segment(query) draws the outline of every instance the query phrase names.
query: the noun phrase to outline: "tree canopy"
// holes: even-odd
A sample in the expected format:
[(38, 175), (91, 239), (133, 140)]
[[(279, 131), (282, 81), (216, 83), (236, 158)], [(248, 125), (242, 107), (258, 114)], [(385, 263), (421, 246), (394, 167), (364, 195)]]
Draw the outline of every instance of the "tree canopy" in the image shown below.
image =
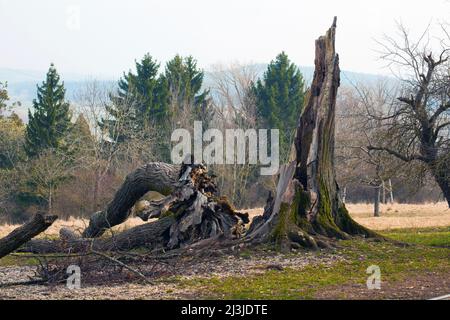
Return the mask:
[(280, 143), (281, 159), (285, 160), (289, 151), (297, 121), (303, 105), (305, 93), (303, 77), (298, 67), (290, 61), (286, 53), (282, 52), (269, 64), (267, 69), (262, 78), (257, 81), (253, 88), (256, 99), (256, 103), (259, 120), (259, 125), (271, 129), (280, 129)]
[(63, 146), (64, 142), (64, 137), (72, 124), (70, 122), (71, 116), (69, 108), (69, 103), (65, 101), (65, 92), (64, 83), (60, 81), (60, 76), (52, 63), (45, 78), (41, 86), (37, 86), (37, 98), (33, 102), (33, 108), (34, 112), (29, 111), (29, 121), (26, 129), (25, 146), (25, 150), (29, 156), (34, 157), (46, 149), (51, 148), (59, 148)]

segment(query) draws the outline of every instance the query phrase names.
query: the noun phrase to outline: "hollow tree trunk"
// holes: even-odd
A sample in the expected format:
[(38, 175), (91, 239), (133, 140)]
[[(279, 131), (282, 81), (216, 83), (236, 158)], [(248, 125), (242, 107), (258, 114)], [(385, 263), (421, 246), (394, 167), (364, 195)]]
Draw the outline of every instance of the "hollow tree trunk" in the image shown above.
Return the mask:
[(316, 40), (315, 59), (315, 70), (312, 84), (307, 96), (305, 108), (300, 118), (293, 147), (291, 151), (291, 161), (280, 168), (279, 179), (274, 199), (270, 197), (266, 205), (263, 216), (255, 220), (247, 235), (247, 240), (252, 242), (273, 241), (285, 249), (302, 246), (314, 248), (327, 246), (329, 237), (345, 239), (351, 235), (374, 236), (375, 234), (355, 222), (349, 215), (339, 195), (335, 174), (334, 158), (335, 128), (335, 112), (336, 96), (340, 80), (339, 59), (335, 51), (336, 17), (333, 24), (325, 35)]
[(46, 216), (42, 214), (38, 213), (32, 217), (33, 218), (23, 225), (14, 230), (4, 238), (0, 239), (0, 258), (1, 258), (12, 252), (28, 241), (34, 237), (47, 229), (58, 218), (55, 216)]
[(131, 209), (138, 200), (149, 191), (155, 191), (164, 195), (170, 194), (174, 189), (179, 177), (180, 166), (159, 162), (155, 162), (144, 165), (128, 175), (122, 185), (116, 193), (114, 197), (105, 210), (94, 213), (90, 219), (89, 225), (84, 231), (83, 236), (89, 238), (101, 236), (106, 230), (125, 221), (131, 213)]

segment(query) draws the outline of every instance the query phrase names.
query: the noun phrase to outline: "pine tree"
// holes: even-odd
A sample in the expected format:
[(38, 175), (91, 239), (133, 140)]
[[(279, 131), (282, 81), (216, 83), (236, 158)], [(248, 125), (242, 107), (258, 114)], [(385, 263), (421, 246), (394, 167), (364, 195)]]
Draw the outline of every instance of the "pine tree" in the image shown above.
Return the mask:
[(91, 132), (90, 127), (86, 119), (82, 113), (77, 117), (75, 122), (72, 126), (70, 131), (68, 134), (68, 139), (72, 144), (67, 148), (69, 153), (75, 156), (75, 158), (92, 153), (93, 149), (93, 146), (96, 142), (94, 137)]
[[(112, 139), (120, 143), (125, 141), (133, 137), (135, 133), (144, 131), (150, 125), (162, 126), (167, 120), (169, 114), (167, 81), (162, 77), (158, 76), (159, 64), (147, 53), (140, 62), (136, 62), (136, 73), (131, 72), (125, 73), (118, 83), (118, 89), (116, 94), (111, 96), (112, 105), (106, 107), (111, 119), (104, 119), (101, 124), (103, 128), (108, 130)], [(119, 126), (122, 129), (118, 130)]]
[(289, 153), (291, 142), (294, 136), (295, 128), (303, 105), (305, 92), (304, 89), (304, 79), (298, 67), (291, 63), (287, 55), (283, 51), (268, 66), (262, 80), (258, 80), (252, 89), (256, 99), (259, 126), (270, 129), (280, 129), (280, 160), (286, 160)]
[(206, 90), (201, 91), (205, 72), (197, 67), (197, 61), (191, 56), (184, 58), (179, 55), (177, 55), (166, 64), (165, 72), (164, 76), (167, 81), (170, 94), (170, 99), (172, 108), (172, 112), (176, 113), (182, 109), (186, 108), (198, 119), (204, 116), (205, 106), (208, 102), (207, 97), (210, 91)]
[(2, 117), (2, 113), (6, 107), (7, 106), (6, 103), (9, 99), (7, 88), (7, 83), (0, 82), (0, 117)]
[(25, 146), (26, 153), (31, 157), (35, 157), (45, 150), (51, 148), (56, 149), (64, 147), (64, 138), (70, 127), (70, 117), (69, 104), (65, 100), (65, 92), (64, 83), (60, 81), (60, 77), (52, 63), (45, 79), (41, 86), (37, 86), (37, 98), (33, 102), (34, 114), (29, 109), (29, 122), (26, 129)]

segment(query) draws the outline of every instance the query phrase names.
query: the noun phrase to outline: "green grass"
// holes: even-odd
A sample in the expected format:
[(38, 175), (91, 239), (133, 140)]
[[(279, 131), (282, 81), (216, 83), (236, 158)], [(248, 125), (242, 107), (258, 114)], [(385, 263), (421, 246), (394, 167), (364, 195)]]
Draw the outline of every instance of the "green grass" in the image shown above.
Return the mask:
[(450, 227), (443, 227), (439, 228), (433, 228), (411, 229), (401, 229), (383, 232), (380, 232), (384, 235), (388, 237), (399, 241), (417, 244), (431, 246), (443, 246), (450, 247)]
[(359, 240), (348, 240), (339, 242), (340, 249), (334, 252), (347, 258), (333, 265), (311, 265), (299, 270), (288, 269), (281, 271), (270, 270), (258, 275), (244, 277), (212, 278), (198, 278), (186, 280), (178, 280), (184, 285), (197, 288), (203, 298), (234, 299), (312, 299), (317, 292), (331, 286), (347, 284), (365, 284), (368, 276), (366, 270), (371, 265), (378, 265), (381, 271), (382, 281), (399, 281), (408, 276), (428, 271), (441, 272), (448, 272), (450, 268), (450, 252), (449, 248), (431, 247), (431, 245), (448, 245), (450, 241), (447, 228), (430, 230), (398, 231), (394, 233), (385, 234), (397, 239), (406, 242), (411, 238), (418, 245), (402, 246), (387, 242), (374, 242)]
[(27, 254), (22, 257), (21, 258), (21, 254), (16, 254), (12, 255), (10, 254), (0, 259), (0, 266), (2, 267), (17, 266), (34, 266), (39, 264), (37, 258), (30, 257), (30, 256), (31, 255)]
[[(348, 284), (357, 284), (364, 285), (368, 276), (366, 270), (371, 265), (378, 265), (381, 270), (382, 281), (400, 281), (406, 277), (428, 271), (449, 273), (450, 268), (450, 228), (407, 229), (382, 232), (385, 236), (404, 242), (409, 242), (413, 244), (406, 247), (389, 242), (378, 242), (359, 240), (338, 241), (339, 249), (316, 253), (320, 255), (327, 255), (331, 253), (342, 256), (345, 260), (329, 265), (320, 264), (308, 266), (300, 270), (286, 269), (282, 271), (268, 270), (260, 274), (248, 276), (237, 276), (224, 278), (214, 277), (198, 277), (192, 278), (174, 277), (160, 281), (174, 283), (181, 287), (197, 290), (200, 298), (237, 299), (312, 299), (319, 292), (333, 286)], [(36, 259), (10, 255), (0, 259), (0, 266), (25, 265), (33, 265), (37, 263)], [(243, 250), (241, 257), (250, 259), (253, 251)], [(294, 254), (302, 255), (302, 251)]]

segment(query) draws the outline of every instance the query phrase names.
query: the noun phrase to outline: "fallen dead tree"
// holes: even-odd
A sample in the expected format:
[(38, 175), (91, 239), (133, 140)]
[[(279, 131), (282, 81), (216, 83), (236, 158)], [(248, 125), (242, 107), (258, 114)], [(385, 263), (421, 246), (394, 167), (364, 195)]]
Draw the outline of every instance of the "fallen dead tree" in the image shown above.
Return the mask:
[[(103, 251), (119, 251), (128, 250), (139, 247), (146, 247), (153, 250), (157, 248), (166, 249), (172, 249), (190, 245), (205, 239), (211, 239), (217, 236), (223, 236), (227, 239), (238, 239), (242, 237), (245, 231), (245, 224), (249, 223), (248, 214), (236, 211), (225, 198), (218, 195), (217, 187), (203, 164), (185, 164), (178, 166), (179, 171), (175, 180), (174, 172), (170, 171), (171, 181), (165, 185), (166, 191), (168, 186), (174, 191), (162, 200), (150, 203), (139, 215), (145, 221), (151, 218), (158, 218), (158, 220), (134, 227), (110, 237), (99, 237), (91, 238), (81, 237), (66, 229), (61, 230), (60, 240), (49, 240), (39, 239), (28, 242), (20, 251), (39, 253), (72, 252), (86, 252), (90, 250)], [(113, 224), (108, 220), (102, 224), (99, 214), (92, 219), (87, 230), (98, 230), (95, 235), (103, 234), (107, 228), (99, 229), (99, 225), (112, 226), (121, 219), (125, 219), (129, 216), (132, 206), (148, 191), (148, 185), (144, 187), (142, 181), (148, 181), (149, 177), (144, 174), (149, 171), (153, 177), (155, 173), (147, 170), (151, 164), (137, 170), (128, 176), (112, 202), (121, 210), (109, 210), (113, 207), (110, 203), (103, 217), (111, 217)], [(133, 200), (124, 196), (124, 194), (133, 194)], [(158, 162), (158, 168), (166, 165)]]
[(174, 217), (165, 217), (156, 221), (131, 228), (111, 237), (93, 238), (83, 238), (72, 233), (68, 233), (67, 229), (61, 229), (60, 235), (60, 239), (53, 240), (41, 239), (37, 239), (30, 241), (17, 251), (21, 252), (27, 252), (43, 254), (54, 253), (75, 253), (88, 252), (92, 250), (97, 251), (124, 251), (140, 247), (155, 248), (164, 243), (164, 236), (168, 231), (174, 221)]
[(0, 239), (0, 259), (6, 255), (15, 250), (30, 240), (50, 227), (57, 218), (57, 216), (47, 216), (41, 213), (36, 213), (28, 222), (14, 230), (4, 238)]
[(113, 199), (104, 211), (97, 212), (92, 215), (89, 225), (83, 232), (83, 237), (88, 238), (99, 237), (108, 229), (125, 221), (130, 216), (132, 208), (138, 200), (148, 192), (153, 191), (157, 192), (163, 195), (169, 195), (177, 186), (180, 175), (180, 166), (159, 162), (155, 162), (144, 165), (128, 175), (124, 182), (116, 193)]

